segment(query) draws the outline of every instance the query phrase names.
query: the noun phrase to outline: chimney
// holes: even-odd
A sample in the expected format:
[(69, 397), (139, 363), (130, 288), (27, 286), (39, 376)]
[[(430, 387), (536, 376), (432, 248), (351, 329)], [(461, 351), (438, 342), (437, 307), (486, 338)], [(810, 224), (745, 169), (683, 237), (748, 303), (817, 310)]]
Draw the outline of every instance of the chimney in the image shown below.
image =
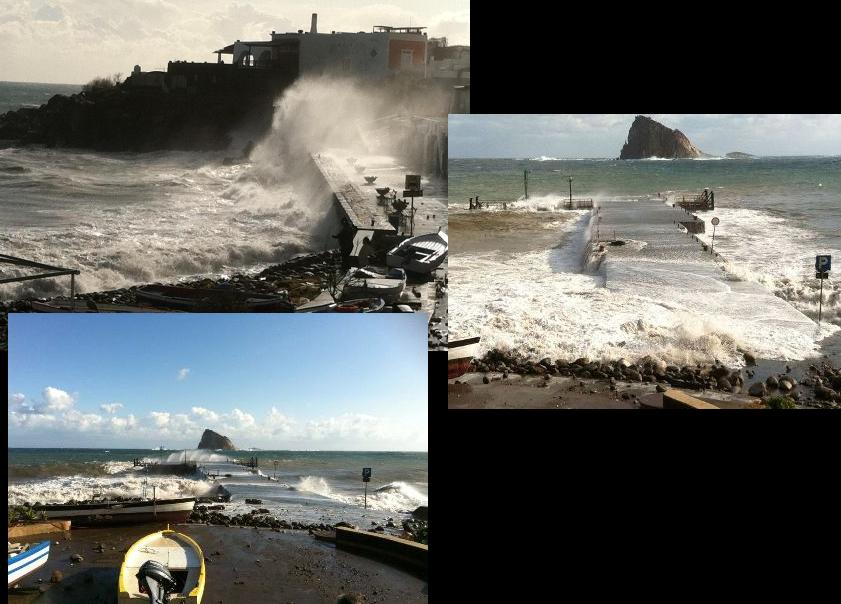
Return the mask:
[(311, 28), (310, 33), (314, 34), (317, 33), (317, 13), (313, 13), (312, 15), (311, 24)]

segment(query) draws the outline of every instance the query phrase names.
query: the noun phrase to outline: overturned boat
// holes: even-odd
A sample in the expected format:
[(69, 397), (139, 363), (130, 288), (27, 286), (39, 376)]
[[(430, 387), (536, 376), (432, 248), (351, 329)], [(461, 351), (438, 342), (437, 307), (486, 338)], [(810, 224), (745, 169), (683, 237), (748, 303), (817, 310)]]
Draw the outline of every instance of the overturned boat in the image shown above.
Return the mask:
[(364, 313), (379, 312), (383, 310), (385, 304), (382, 298), (362, 298), (364, 299), (348, 300), (344, 301), (335, 307), (335, 312), (356, 313)]
[(133, 499), (116, 501), (106, 500), (99, 502), (89, 502), (66, 504), (34, 506), (33, 510), (46, 513), (46, 519), (71, 519), (75, 526), (93, 526), (115, 524), (124, 524), (159, 521), (164, 522), (185, 522), (193, 510), (196, 501), (195, 497), (167, 499)]
[(448, 249), (448, 234), (440, 232), (417, 236), (405, 240), (388, 252), (386, 260), (389, 267), (401, 267), (410, 272), (425, 274), (431, 272), (441, 265), (447, 255)]
[(137, 602), (182, 602), (186, 604), (201, 604), (205, 586), (205, 565), (203, 552), (199, 544), (187, 535), (168, 529), (146, 535), (134, 543), (127, 551), (120, 570), (118, 586), (118, 604)]
[(339, 289), (341, 293), (341, 300), (351, 300), (367, 298), (380, 298), (386, 303), (393, 303), (398, 301), (405, 287), (406, 275), (404, 269), (396, 268), (384, 270), (369, 266), (362, 268), (351, 268), (339, 282)]
[(49, 553), (50, 541), (46, 540), (36, 544), (31, 544), (9, 543), (8, 554), (8, 587), (12, 587), (21, 580), (39, 569), (45, 565), (48, 559)]
[(466, 373), (469, 368), (470, 362), (477, 352), (480, 337), (475, 337), (459, 340), (452, 340), (448, 342), (448, 379), (454, 379)]
[(273, 294), (266, 294), (228, 288), (200, 289), (175, 286), (155, 285), (147, 285), (137, 289), (135, 293), (137, 301), (154, 305), (191, 311), (206, 310), (241, 310), (245, 312), (294, 312), (294, 306), (285, 295)]

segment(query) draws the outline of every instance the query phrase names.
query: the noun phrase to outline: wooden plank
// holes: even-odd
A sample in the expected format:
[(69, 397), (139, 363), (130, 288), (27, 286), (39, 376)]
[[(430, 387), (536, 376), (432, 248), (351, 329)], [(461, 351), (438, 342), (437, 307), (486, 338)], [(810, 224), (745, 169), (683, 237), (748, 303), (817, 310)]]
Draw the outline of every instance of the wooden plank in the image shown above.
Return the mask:
[(691, 396), (682, 391), (674, 389), (668, 389), (663, 395), (663, 409), (718, 409), (719, 407)]

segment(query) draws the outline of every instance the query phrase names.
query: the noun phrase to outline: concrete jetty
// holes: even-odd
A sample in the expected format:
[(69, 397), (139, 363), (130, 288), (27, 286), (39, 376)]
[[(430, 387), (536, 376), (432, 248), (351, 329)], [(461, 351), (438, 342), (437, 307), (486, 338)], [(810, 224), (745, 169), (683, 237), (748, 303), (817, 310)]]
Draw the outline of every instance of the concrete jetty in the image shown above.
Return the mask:
[(591, 225), (591, 263), (598, 263), (598, 271), (605, 276), (605, 288), (633, 293), (646, 292), (669, 291), (667, 307), (676, 310), (684, 310), (714, 325), (729, 325), (747, 337), (761, 333), (782, 344), (784, 338), (811, 339), (816, 328), (813, 321), (757, 282), (738, 278), (728, 272), (726, 259), (719, 254), (712, 254), (707, 246), (695, 235), (680, 227), (680, 223), (698, 219), (682, 209), (667, 205), (662, 201), (653, 200), (636, 202), (626, 201), (601, 202), (594, 210)]

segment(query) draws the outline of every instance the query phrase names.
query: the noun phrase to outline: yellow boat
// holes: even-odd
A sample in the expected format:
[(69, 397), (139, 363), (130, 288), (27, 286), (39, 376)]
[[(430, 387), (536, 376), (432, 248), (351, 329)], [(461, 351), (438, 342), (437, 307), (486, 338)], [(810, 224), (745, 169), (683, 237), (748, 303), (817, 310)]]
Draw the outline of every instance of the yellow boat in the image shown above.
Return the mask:
[(120, 572), (119, 581), (118, 604), (144, 602), (167, 602), (191, 604), (200, 604), (203, 595), (205, 582), (205, 566), (204, 557), (201, 547), (190, 537), (181, 533), (167, 529), (144, 536), (133, 544), (126, 553)]

